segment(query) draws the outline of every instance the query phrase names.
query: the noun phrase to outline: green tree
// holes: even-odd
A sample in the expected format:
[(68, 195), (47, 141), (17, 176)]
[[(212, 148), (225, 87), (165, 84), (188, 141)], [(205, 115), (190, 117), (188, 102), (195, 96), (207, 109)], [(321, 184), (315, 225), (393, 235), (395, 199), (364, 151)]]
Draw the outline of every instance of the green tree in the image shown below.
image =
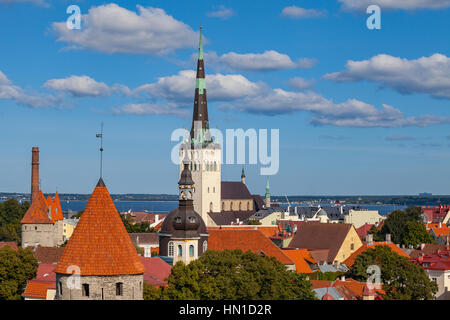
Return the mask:
[(154, 286), (144, 282), (143, 291), (143, 299), (146, 300), (160, 300), (164, 298), (162, 296), (163, 290), (158, 288)]
[(24, 202), (23, 204), (19, 204), (15, 199), (11, 199), (4, 202), (0, 203), (0, 241), (16, 241), (19, 246), (21, 243), (21, 226), (20, 222), (23, 217), (30, 206), (28, 202)]
[[(391, 234), (392, 240), (394, 243), (407, 245), (411, 244), (416, 245), (420, 243), (428, 243), (433, 241), (424, 234), (425, 228), (419, 228), (418, 225), (423, 225), (422, 215), (423, 213), (422, 209), (418, 207), (410, 207), (404, 210), (396, 210), (389, 214), (384, 223), (382, 230), (376, 235), (384, 238), (386, 234)], [(415, 242), (419, 240), (423, 238), (423, 242)], [(408, 223), (409, 222), (415, 222), (413, 223)]]
[(431, 235), (427, 231), (425, 227), (422, 223), (415, 221), (407, 221), (405, 227), (402, 239), (402, 243), (407, 246), (411, 245), (415, 247), (422, 243), (433, 243), (433, 239)]
[(168, 287), (160, 288), (159, 299), (188, 300), (267, 300), (271, 299), (284, 300), (300, 299), (315, 300), (315, 295), (311, 289), (311, 285), (302, 274), (298, 274), (294, 271), (288, 271), (284, 265), (272, 257), (266, 257), (247, 251), (236, 250), (214, 251), (209, 250), (198, 259), (186, 265), (179, 262), (172, 268), (172, 272), (168, 279)]
[(252, 220), (254, 219), (248, 221), (248, 225), (261, 225), (262, 223), (260, 221), (256, 220)]
[(156, 230), (155, 229), (150, 227), (150, 223), (148, 222), (136, 223), (132, 223), (131, 218), (123, 214), (119, 214), (125, 227), (128, 233), (149, 233), (156, 232)]
[(367, 271), (369, 266), (374, 265), (379, 266), (381, 273), (381, 282), (383, 285), (383, 289), (386, 293), (383, 297), (388, 300), (428, 300), (433, 299), (433, 295), (437, 292), (437, 285), (429, 279), (424, 269), (420, 268), (407, 259), (409, 258), (403, 257), (392, 251), (389, 246), (380, 245), (368, 250), (357, 256), (352, 267), (347, 273), (348, 276), (359, 281), (367, 281), (368, 275)]
[(0, 251), (0, 300), (19, 300), (26, 286), (27, 281), (35, 277), (37, 271), (38, 263), (31, 250), (29, 249), (24, 249), (20, 248), (16, 251), (8, 246), (4, 246)]

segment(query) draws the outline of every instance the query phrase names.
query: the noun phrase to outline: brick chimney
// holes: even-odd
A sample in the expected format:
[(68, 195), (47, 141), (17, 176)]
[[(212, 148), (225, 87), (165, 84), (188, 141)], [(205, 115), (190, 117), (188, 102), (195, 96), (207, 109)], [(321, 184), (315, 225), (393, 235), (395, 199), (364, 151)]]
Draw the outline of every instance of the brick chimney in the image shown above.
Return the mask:
[(32, 150), (32, 163), (31, 184), (31, 202), (33, 202), (39, 191), (39, 148), (37, 147), (33, 147)]

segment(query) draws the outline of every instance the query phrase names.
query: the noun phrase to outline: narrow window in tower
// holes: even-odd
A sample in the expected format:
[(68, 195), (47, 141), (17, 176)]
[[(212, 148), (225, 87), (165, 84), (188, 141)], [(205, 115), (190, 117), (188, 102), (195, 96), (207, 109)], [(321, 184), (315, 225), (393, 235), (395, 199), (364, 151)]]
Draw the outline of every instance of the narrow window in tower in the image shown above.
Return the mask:
[(120, 283), (116, 283), (116, 295), (118, 296), (122, 296), (123, 294), (123, 283), (119, 282)]
[(181, 257), (182, 257), (182, 253), (183, 249), (182, 251), (182, 246), (180, 245), (178, 245), (178, 256)]
[(203, 253), (206, 252), (208, 245), (206, 239), (203, 243)]
[(189, 253), (190, 257), (193, 257), (194, 255), (194, 247), (195, 246), (191, 245), (189, 247)]
[(82, 284), (82, 296), (87, 297), (89, 297), (89, 284)]
[(61, 296), (63, 294), (63, 290), (62, 283), (60, 280), (58, 284), (59, 286), (59, 295)]

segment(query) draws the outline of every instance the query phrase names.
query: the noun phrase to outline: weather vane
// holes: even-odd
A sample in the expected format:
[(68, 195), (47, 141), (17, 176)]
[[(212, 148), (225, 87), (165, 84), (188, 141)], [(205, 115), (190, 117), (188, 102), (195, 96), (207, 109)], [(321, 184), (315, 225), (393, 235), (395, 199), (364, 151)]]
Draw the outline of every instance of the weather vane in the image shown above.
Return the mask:
[(103, 151), (103, 121), (101, 124), (101, 133), (97, 134), (96, 133), (96, 138), (100, 138), (100, 143), (101, 141), (100, 148), (100, 178), (102, 178), (102, 171), (103, 161), (102, 157)]

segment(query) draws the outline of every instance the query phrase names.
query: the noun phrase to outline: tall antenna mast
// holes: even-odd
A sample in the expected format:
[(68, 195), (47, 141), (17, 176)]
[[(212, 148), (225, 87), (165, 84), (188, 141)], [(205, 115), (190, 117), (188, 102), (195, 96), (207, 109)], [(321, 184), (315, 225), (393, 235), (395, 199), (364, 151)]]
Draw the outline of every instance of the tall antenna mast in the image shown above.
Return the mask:
[(100, 178), (102, 178), (102, 173), (103, 161), (102, 157), (103, 151), (103, 121), (101, 124), (101, 132), (100, 134), (96, 134), (96, 138), (100, 138), (101, 143), (100, 148)]

